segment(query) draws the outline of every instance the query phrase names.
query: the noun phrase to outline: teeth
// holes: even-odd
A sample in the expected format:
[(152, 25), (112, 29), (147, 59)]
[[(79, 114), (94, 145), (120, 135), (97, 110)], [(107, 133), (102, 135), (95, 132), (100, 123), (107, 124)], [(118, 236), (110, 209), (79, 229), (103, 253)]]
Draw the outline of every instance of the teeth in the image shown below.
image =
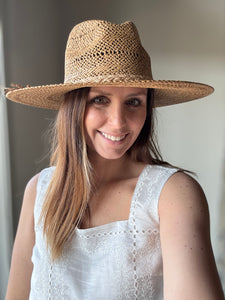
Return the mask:
[(120, 141), (125, 138), (125, 135), (118, 137), (112, 136), (107, 134), (103, 132), (100, 133), (106, 138), (112, 141)]

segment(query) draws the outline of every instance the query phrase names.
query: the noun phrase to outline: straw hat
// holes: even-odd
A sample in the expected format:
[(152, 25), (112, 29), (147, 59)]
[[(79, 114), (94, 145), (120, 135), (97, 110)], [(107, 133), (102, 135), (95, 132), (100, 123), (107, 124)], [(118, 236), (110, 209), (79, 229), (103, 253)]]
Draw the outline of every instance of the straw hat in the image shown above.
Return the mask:
[(65, 93), (78, 88), (98, 86), (119, 86), (134, 87), (153, 88), (155, 91), (155, 107), (164, 106), (188, 101), (204, 97), (212, 93), (214, 88), (204, 84), (184, 81), (158, 80), (153, 80), (151, 69), (151, 64), (150, 57), (142, 46), (140, 40), (136, 27), (132, 22), (127, 22), (120, 24), (113, 24), (109, 22), (100, 20), (89, 20), (76, 25), (72, 30), (68, 38), (65, 55), (65, 78), (64, 83), (12, 89), (6, 95), (8, 99), (27, 105), (52, 109), (58, 109)]

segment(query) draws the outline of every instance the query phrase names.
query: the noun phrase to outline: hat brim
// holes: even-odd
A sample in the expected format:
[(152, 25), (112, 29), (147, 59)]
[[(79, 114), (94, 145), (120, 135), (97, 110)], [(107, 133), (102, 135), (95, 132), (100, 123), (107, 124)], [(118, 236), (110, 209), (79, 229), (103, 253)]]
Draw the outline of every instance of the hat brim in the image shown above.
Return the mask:
[(60, 105), (64, 98), (64, 95), (68, 92), (80, 88), (89, 87), (106, 86), (129, 87), (151, 88), (155, 90), (154, 107), (159, 107), (177, 104), (205, 97), (209, 95), (214, 91), (213, 87), (205, 84), (187, 81), (161, 80), (138, 80), (140, 81), (116, 82), (74, 83), (68, 83), (47, 85), (21, 88), (12, 90), (7, 93), (6, 97), (11, 100), (26, 105), (49, 109), (59, 109)]

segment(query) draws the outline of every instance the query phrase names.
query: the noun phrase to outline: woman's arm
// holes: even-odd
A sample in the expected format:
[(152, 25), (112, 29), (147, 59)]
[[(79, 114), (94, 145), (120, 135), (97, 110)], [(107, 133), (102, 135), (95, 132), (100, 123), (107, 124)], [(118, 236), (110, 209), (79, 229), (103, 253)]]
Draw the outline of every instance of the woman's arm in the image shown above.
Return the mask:
[(160, 196), (159, 203), (160, 231), (162, 249), (164, 277), (164, 300), (198, 300), (202, 299), (207, 300), (220, 300), (224, 299), (212, 249), (210, 238), (210, 231), (208, 205), (204, 194), (198, 183), (191, 177), (179, 171), (171, 177), (165, 185)]
[(13, 249), (8, 285), (6, 296), (6, 300), (24, 300), (29, 298), (30, 287), (30, 283), (31, 275), (33, 267), (31, 260), (33, 246), (35, 241), (34, 226), (34, 218), (33, 214), (36, 195), (36, 188), (39, 174), (31, 179), (28, 183), (25, 190), (22, 208), (16, 236)]

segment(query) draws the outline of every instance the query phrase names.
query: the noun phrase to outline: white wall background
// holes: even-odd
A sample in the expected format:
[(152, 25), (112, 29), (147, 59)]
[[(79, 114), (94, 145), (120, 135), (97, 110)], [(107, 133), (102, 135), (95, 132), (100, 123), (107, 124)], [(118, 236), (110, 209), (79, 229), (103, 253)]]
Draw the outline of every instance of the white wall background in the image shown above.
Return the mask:
[[(5, 54), (6, 76), (7, 83), (16, 82), (23, 84), (42, 84), (59, 82), (63, 80), (63, 53), (67, 36), (72, 26), (81, 21), (88, 19), (106, 19), (115, 23), (129, 20), (134, 21), (140, 33), (143, 44), (151, 56), (154, 79), (170, 79), (198, 81), (210, 84), (215, 87), (215, 93), (205, 99), (175, 106), (158, 109), (158, 130), (160, 146), (165, 159), (174, 164), (198, 173), (198, 180), (205, 191), (209, 203), (211, 218), (211, 229), (212, 241), (221, 274), (225, 271), (225, 224), (223, 220), (225, 213), (224, 181), (225, 177), (225, 40), (225, 0), (219, 0), (122, 0), (106, 1), (108, 0), (84, 1), (65, 0), (61, 1), (48, 0), (44, 1), (26, 0), (3, 0), (5, 13), (4, 25), (5, 41)], [(39, 164), (41, 158), (46, 152), (47, 145), (43, 137), (45, 129), (53, 115), (43, 110), (24, 107), (19, 105), (9, 103), (8, 108), (11, 157), (13, 208), (15, 228), (16, 227), (24, 189), (26, 181), (42, 166), (46, 164), (47, 160)]]

